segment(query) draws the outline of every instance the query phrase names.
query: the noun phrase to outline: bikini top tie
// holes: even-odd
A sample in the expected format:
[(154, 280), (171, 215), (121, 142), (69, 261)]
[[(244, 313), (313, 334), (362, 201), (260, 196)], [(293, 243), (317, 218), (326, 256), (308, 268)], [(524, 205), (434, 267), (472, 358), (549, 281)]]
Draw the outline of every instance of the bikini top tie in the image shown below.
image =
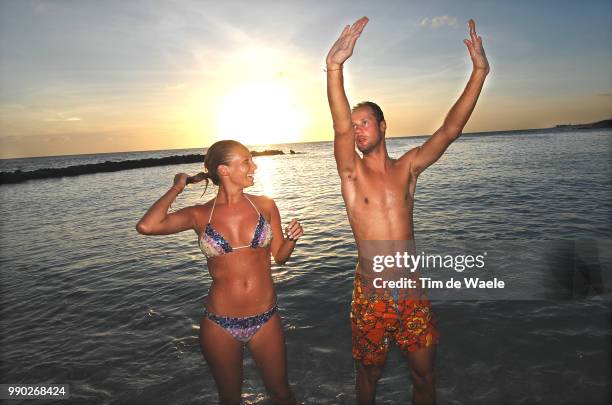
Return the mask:
[(212, 217), (217, 199), (215, 197), (208, 222), (202, 234), (199, 239), (199, 247), (207, 258), (217, 257), (234, 251), (235, 250), (246, 248), (264, 248), (269, 246), (273, 237), (271, 225), (266, 221), (264, 217), (250, 199), (244, 195), (254, 208), (258, 215), (258, 220), (255, 228), (253, 237), (250, 244), (233, 248), (226, 239), (220, 233), (215, 230), (211, 224)]

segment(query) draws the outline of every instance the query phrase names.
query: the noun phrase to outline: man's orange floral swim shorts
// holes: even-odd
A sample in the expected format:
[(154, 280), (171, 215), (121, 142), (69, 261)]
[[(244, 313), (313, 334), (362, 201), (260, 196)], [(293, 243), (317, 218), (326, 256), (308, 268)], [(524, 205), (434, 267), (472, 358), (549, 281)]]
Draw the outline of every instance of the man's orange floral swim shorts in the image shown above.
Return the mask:
[(430, 308), (429, 302), (426, 298), (414, 299), (401, 299), (397, 302), (391, 297), (365, 297), (361, 283), (361, 279), (357, 273), (355, 279), (355, 285), (350, 314), (352, 334), (352, 354), (354, 359), (366, 365), (372, 365), (383, 366), (388, 353), (390, 341), (394, 340), (401, 350), (405, 353), (415, 351), (438, 343), (439, 336), (435, 325), (436, 321)]

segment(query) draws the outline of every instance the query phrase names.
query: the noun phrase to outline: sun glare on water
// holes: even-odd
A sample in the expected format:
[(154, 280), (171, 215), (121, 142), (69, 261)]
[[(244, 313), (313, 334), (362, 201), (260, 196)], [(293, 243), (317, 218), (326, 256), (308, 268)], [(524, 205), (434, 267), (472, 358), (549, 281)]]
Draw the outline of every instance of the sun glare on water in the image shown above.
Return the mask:
[(302, 139), (302, 133), (305, 122), (304, 112), (299, 106), (289, 87), (280, 82), (270, 81), (268, 82), (253, 82), (229, 90), (222, 99), (218, 114), (218, 122), (216, 135), (218, 139), (235, 139), (247, 145), (286, 143), (296, 142)]
[(257, 166), (255, 183), (261, 186), (263, 194), (267, 196), (277, 198), (277, 190), (275, 186), (275, 178), (278, 168), (278, 160), (268, 156), (255, 157), (255, 162)]

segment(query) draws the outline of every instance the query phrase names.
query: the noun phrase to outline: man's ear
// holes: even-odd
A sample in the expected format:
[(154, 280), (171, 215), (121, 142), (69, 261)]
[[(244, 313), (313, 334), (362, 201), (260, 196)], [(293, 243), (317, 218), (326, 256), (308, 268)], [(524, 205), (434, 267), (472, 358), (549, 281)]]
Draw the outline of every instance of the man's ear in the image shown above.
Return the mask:
[(381, 121), (379, 125), (379, 129), (384, 136), (385, 133), (387, 128), (386, 121), (384, 120), (382, 121)]

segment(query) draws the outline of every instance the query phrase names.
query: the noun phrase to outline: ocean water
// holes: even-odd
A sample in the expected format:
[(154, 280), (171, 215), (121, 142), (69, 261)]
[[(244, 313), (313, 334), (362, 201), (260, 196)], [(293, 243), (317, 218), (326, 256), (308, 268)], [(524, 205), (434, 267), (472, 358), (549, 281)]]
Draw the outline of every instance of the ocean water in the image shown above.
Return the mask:
[[(187, 164), (37, 181), (0, 186), (1, 210), (1, 383), (70, 384), (71, 403), (217, 403), (214, 381), (201, 355), (198, 343), (199, 316), (211, 280), (193, 232), (147, 238), (136, 233), (134, 226), (143, 213), (170, 186), (175, 172), (199, 172), (200, 164)], [(612, 393), (610, 362), (611, 326), (612, 213), (611, 130), (465, 136), (452, 145), (443, 158), (419, 177), (414, 214), (417, 247), (439, 242), (510, 243), (529, 247), (546, 245), (550, 241), (579, 241), (594, 248), (604, 292), (590, 288), (582, 295), (558, 285), (553, 295), (514, 295), (505, 299), (432, 301), (441, 336), (436, 362), (438, 402), (444, 404), (515, 403), (533, 404), (609, 403)], [(287, 265), (272, 267), (288, 348), (289, 378), (298, 401), (310, 404), (354, 404), (354, 366), (351, 358), (349, 312), (356, 252), (343, 204), (330, 142), (273, 146), (288, 151), (289, 147), (304, 154), (258, 157), (256, 184), (249, 192), (274, 197), (285, 223), (297, 216), (306, 231)], [(405, 361), (397, 349), (392, 349), (378, 388), (378, 404), (409, 403), (412, 387)], [(2, 170), (57, 167), (119, 159), (174, 155), (177, 150), (120, 154), (27, 159), (2, 162)], [(265, 389), (247, 350), (244, 363), (243, 402), (266, 403)], [(206, 201), (215, 194), (193, 187), (182, 194), (172, 207), (176, 209)], [(388, 139), (390, 154), (394, 157), (423, 142), (422, 138)], [(527, 267), (515, 266), (507, 278), (528, 285), (534, 274)], [(526, 248), (526, 256), (537, 254)]]

